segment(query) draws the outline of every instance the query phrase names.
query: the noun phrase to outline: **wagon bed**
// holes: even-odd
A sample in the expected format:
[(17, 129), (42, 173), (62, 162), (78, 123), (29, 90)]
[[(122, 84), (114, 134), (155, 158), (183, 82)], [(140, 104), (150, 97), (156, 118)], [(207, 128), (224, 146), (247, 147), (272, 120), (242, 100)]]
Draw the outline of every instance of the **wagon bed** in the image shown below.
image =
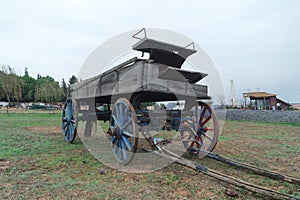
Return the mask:
[(200, 72), (195, 72), (181, 69), (182, 64), (189, 55), (197, 51), (151, 39), (145, 38), (133, 46), (133, 49), (145, 53), (145, 52), (150, 54), (149, 59), (140, 59), (135, 57), (126, 61), (99, 75), (71, 85), (71, 95), (77, 99), (81, 99), (96, 98), (96, 102), (105, 102), (110, 103), (112, 95), (120, 96), (136, 94), (139, 94), (139, 101), (173, 101), (178, 99), (174, 95), (179, 96), (184, 99), (195, 97), (198, 99), (209, 99), (207, 88), (208, 86), (196, 84), (199, 81), (208, 75)]

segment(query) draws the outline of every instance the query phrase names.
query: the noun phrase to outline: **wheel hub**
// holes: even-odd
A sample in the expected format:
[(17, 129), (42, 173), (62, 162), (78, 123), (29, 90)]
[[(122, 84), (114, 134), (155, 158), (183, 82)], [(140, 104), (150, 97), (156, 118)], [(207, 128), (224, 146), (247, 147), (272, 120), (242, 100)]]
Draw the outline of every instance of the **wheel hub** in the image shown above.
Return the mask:
[(123, 130), (118, 127), (117, 127), (113, 129), (112, 134), (114, 136), (119, 139), (121, 139), (123, 132)]
[(201, 127), (200, 127), (197, 132), (197, 133), (199, 136), (206, 133), (208, 130), (209, 129), (205, 126)]

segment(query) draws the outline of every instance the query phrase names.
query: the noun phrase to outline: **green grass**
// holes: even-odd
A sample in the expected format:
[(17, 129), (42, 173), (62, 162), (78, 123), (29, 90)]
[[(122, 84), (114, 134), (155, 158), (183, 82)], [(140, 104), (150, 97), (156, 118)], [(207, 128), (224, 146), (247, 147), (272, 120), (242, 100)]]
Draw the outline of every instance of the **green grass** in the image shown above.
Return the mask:
[(85, 147), (81, 144), (75, 145), (70, 145), (62, 141), (62, 137), (60, 138), (56, 135), (44, 133), (35, 133), (22, 129), (11, 128), (5, 131), (5, 135), (3, 130), (0, 130), (0, 149), (1, 147), (0, 156), (2, 158), (7, 158), (19, 156), (36, 156), (41, 154), (58, 153), (66, 151), (70, 151), (76, 149), (82, 149)]
[[(50, 199), (183, 199), (230, 199), (224, 192), (227, 185), (182, 166), (175, 164), (151, 173), (141, 174), (133, 174), (121, 172), (110, 168), (101, 163), (90, 154), (78, 138), (71, 144), (64, 142), (60, 127), (61, 114), (37, 113), (20, 114), (12, 113), (10, 114), (0, 114), (0, 199), (31, 199), (35, 198)], [(297, 159), (300, 155), (300, 149), (299, 145), (300, 133), (298, 126), (294, 124), (278, 123), (272, 124), (268, 123), (240, 122), (229, 121), (225, 124), (224, 129), (215, 152), (235, 159), (271, 169), (277, 169), (281, 172), (297, 176), (300, 167)], [(276, 188), (280, 191), (300, 197), (299, 187), (286, 183), (275, 181), (235, 169), (208, 159), (198, 161), (209, 167), (260, 185)], [(238, 199), (264, 199), (265, 197), (258, 196), (240, 189), (235, 189), (239, 195)], [(99, 124), (105, 130), (109, 127), (107, 122)], [(158, 136), (166, 136), (170, 133), (159, 132)], [(34, 131), (33, 127), (40, 127), (39, 131)], [(51, 127), (56, 127), (57, 131), (50, 130)], [(105, 174), (98, 173), (104, 169)]]
[(219, 137), (219, 141), (224, 141), (222, 142), (233, 140), (235, 139), (234, 135), (229, 135), (231, 136), (225, 135), (220, 135)]
[(11, 113), (7, 114), (0, 114), (0, 118), (1, 124), (0, 122), (0, 127), (9, 128), (27, 127), (30, 126), (57, 126), (60, 122), (61, 118), (61, 114), (53, 113)]
[(226, 122), (236, 122), (245, 123), (250, 124), (248, 123), (259, 124), (263, 124), (268, 125), (266, 124), (273, 125), (278, 125), (293, 126), (300, 127), (300, 123), (292, 122), (272, 122), (256, 121), (250, 121), (242, 120), (238, 121), (232, 120), (226, 120)]

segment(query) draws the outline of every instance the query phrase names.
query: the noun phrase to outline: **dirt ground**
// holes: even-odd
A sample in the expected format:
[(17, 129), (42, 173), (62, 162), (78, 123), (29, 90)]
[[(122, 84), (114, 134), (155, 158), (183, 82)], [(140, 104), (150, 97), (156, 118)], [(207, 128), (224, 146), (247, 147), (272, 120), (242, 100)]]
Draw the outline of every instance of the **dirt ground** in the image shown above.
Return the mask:
[[(0, 199), (126, 199), (266, 199), (266, 198), (229, 185), (201, 174), (178, 164), (174, 164), (151, 173), (136, 174), (121, 172), (110, 168), (96, 160), (85, 148), (77, 137), (74, 144), (68, 144), (64, 142), (57, 120), (53, 118), (52, 123), (38, 125), (31, 122), (17, 128), (9, 125), (0, 125), (0, 175)], [(294, 124), (277, 124), (228, 121), (225, 125), (219, 142), (214, 152), (237, 160), (299, 178), (300, 170), (300, 125)], [(214, 169), (240, 178), (247, 181), (293, 195), (300, 198), (300, 186), (272, 180), (222, 164), (206, 158), (198, 162)], [(9, 119), (13, 121), (18, 119)], [(189, 159), (197, 159), (189, 157)]]

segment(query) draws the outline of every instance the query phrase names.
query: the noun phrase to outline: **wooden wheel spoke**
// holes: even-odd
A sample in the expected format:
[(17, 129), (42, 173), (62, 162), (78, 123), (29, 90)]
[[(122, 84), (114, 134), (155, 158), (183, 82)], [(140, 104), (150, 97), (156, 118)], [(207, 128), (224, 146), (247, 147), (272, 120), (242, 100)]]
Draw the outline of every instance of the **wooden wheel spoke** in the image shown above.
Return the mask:
[(201, 147), (198, 147), (204, 149), (205, 150), (206, 149), (206, 145), (203, 139), (201, 139)]
[(114, 141), (113, 148), (113, 154), (114, 152), (117, 156), (118, 155), (119, 149), (119, 142), (117, 139)]
[(133, 148), (129, 141), (127, 137), (123, 135), (122, 138), (122, 139), (126, 145), (128, 150), (131, 151), (132, 151)]
[(116, 153), (117, 153), (118, 147), (118, 141), (117, 137), (112, 137), (114, 136), (111, 137), (113, 149), (115, 152)]
[(202, 135), (198, 137), (198, 138), (200, 142), (201, 146), (205, 144), (204, 143), (203, 136)]
[(126, 106), (125, 108), (125, 105), (122, 104), (124, 108), (123, 112), (122, 113), (123, 120), (124, 120), (130, 116), (129, 110)]
[(67, 136), (68, 135), (69, 127), (67, 125), (66, 128), (64, 131), (64, 136)]
[(211, 115), (209, 115), (200, 125), (200, 127), (202, 127), (211, 119)]
[(71, 136), (70, 130), (70, 126), (68, 129), (67, 136), (68, 141), (69, 140)]
[(121, 129), (124, 129), (128, 127), (132, 122), (132, 120), (130, 118), (122, 127), (121, 125)]
[(69, 140), (71, 135), (72, 136), (74, 129), (73, 124), (70, 123), (68, 127), (69, 127)]
[(124, 111), (125, 105), (123, 103), (119, 103), (121, 104), (118, 104), (117, 108), (118, 112), (119, 124), (122, 124), (123, 120), (124, 122), (124, 117), (126, 117)]
[[(200, 149), (202, 145), (202, 142), (200, 138), (198, 137), (195, 138), (195, 143), (198, 149)], [(200, 144), (199, 142), (200, 140)]]
[(121, 144), (121, 140), (118, 139), (118, 146), (117, 144), (118, 150), (118, 156), (119, 160), (121, 160), (122, 162), (123, 158), (123, 153)]
[(202, 123), (205, 116), (206, 110), (206, 106), (203, 106), (203, 110), (201, 109), (202, 110), (201, 115), (199, 120), (199, 124), (201, 124)]
[(68, 108), (67, 111), (68, 117), (71, 117), (73, 114), (72, 104), (68, 104)]
[(191, 127), (190, 129), (194, 136), (197, 137), (197, 135), (198, 135), (196, 131)]
[(116, 140), (117, 142), (117, 137), (112, 136), (111, 138), (112, 144), (115, 144)]
[(210, 137), (209, 137), (205, 132), (203, 135), (212, 142), (214, 140)]
[(193, 141), (192, 141), (190, 146), (193, 147), (194, 147), (195, 142)]
[(120, 125), (121, 129), (127, 128), (125, 127), (132, 122), (132, 120), (131, 116), (129, 112), (129, 109), (122, 104), (125, 110), (123, 111), (121, 116)]
[(65, 129), (68, 124), (68, 123), (63, 121), (62, 124), (62, 129)]
[(128, 151), (126, 150), (126, 146), (123, 140), (120, 140), (120, 144), (122, 153), (122, 156), (123, 160), (127, 160), (128, 158)]
[(128, 131), (123, 130), (123, 134), (132, 138), (135, 136), (133, 134), (128, 132)]
[(124, 120), (123, 106), (124, 108), (123, 104), (119, 104), (118, 109), (118, 113), (119, 113), (118, 118), (118, 120), (119, 118), (118, 123), (121, 125)]
[(119, 122), (118, 124), (117, 117), (116, 116), (112, 114), (111, 116), (114, 122), (114, 125), (120, 127)]
[[(115, 106), (114, 110), (115, 108), (115, 119), (120, 119), (119, 118), (120, 115), (118, 107)], [(117, 121), (118, 120), (116, 120), (116, 121)]]

